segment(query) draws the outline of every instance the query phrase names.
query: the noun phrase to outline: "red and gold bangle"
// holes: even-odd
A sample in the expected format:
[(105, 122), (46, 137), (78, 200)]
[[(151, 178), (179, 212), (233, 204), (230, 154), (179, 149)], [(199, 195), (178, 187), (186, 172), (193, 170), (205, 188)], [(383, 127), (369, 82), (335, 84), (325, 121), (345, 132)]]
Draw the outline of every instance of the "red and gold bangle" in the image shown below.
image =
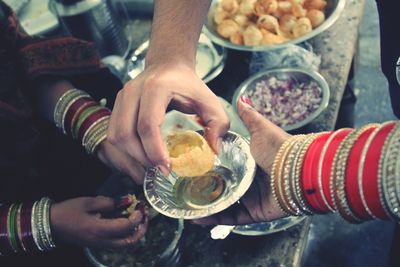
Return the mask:
[(384, 198), (384, 202), (391, 215), (392, 218), (397, 221), (400, 221), (400, 200), (398, 195), (396, 194), (395, 181), (400, 178), (395, 176), (396, 162), (400, 153), (400, 123), (397, 123), (395, 127), (389, 135), (385, 142), (384, 147), (388, 149), (382, 149), (381, 160), (383, 157), (383, 161), (379, 161), (384, 163), (378, 167), (382, 169), (382, 180), (381, 180)]
[(7, 224), (8, 218), (8, 212), (10, 209), (10, 205), (2, 205), (0, 208), (0, 252), (3, 254), (8, 254), (12, 252), (13, 252), (8, 236)]
[(311, 134), (307, 135), (307, 137), (304, 141), (299, 151), (296, 156), (294, 164), (293, 183), (293, 189), (295, 197), (296, 202), (298, 202), (304, 214), (312, 215), (310, 214), (316, 213), (311, 206), (307, 203), (303, 188), (301, 187), (302, 181), (302, 169), (304, 162), (306, 152), (313, 141), (317, 138), (324, 133), (317, 134)]
[(63, 126), (64, 132), (64, 134), (70, 134), (72, 120), (75, 114), (80, 108), (82, 106), (86, 103), (91, 103), (89, 102), (96, 103), (92, 98), (86, 96), (82, 96), (73, 102), (66, 112)]
[(316, 172), (315, 174), (313, 169), (317, 170), (315, 162), (317, 158), (319, 159), (320, 150), (322, 150), (322, 146), (324, 142), (330, 135), (330, 133), (323, 132), (317, 136), (309, 146), (306, 152), (303, 163), (302, 170), (301, 181), (303, 194), (306, 201), (315, 213), (325, 213), (320, 201), (316, 195), (320, 191), (318, 187), (317, 178)]
[(278, 206), (284, 213), (288, 215), (292, 213), (285, 207), (282, 197), (282, 193), (281, 189), (279, 185), (282, 174), (282, 165), (284, 165), (284, 159), (286, 156), (288, 151), (288, 147), (290, 147), (299, 137), (299, 135), (294, 135), (287, 139), (281, 146), (278, 152), (275, 157), (272, 168), (271, 175), (271, 187), (272, 193), (276, 202)]
[(361, 163), (361, 157), (362, 151), (368, 138), (375, 129), (379, 127), (379, 124), (374, 124), (361, 133), (351, 149), (347, 163), (345, 175), (346, 178), (345, 183), (345, 191), (350, 208), (356, 215), (363, 220), (373, 219), (364, 208), (361, 197), (360, 191), (358, 187), (358, 170)]
[(87, 117), (83, 122), (78, 132), (78, 140), (83, 140), (84, 136), (90, 129), (93, 124), (94, 126), (94, 123), (104, 117), (110, 116), (111, 114), (111, 112), (107, 109), (105, 107), (94, 112)]
[(79, 131), (83, 123), (90, 115), (99, 110), (101, 110), (104, 108), (98, 105), (94, 105), (96, 106), (91, 106), (82, 111), (77, 120), (77, 121), (72, 130), (72, 135), (75, 140), (78, 140), (78, 137)]
[(327, 141), (322, 150), (320, 158), (320, 163), (322, 160), (321, 167), (321, 175), (318, 182), (322, 183), (320, 187), (322, 191), (321, 194), (326, 201), (326, 203), (324, 202), (328, 207), (330, 211), (336, 212), (336, 208), (333, 202), (333, 196), (331, 190), (331, 174), (334, 163), (335, 156), (338, 148), (343, 140), (353, 129), (345, 128), (334, 132), (331, 136)]
[(358, 223), (362, 222), (362, 218), (358, 217), (351, 208), (348, 201), (348, 197), (345, 190), (347, 177), (346, 176), (346, 171), (348, 164), (348, 160), (353, 146), (361, 134), (370, 128), (377, 125), (367, 125), (363, 127), (352, 132), (343, 140), (336, 153), (335, 157), (337, 157), (336, 165), (333, 168), (332, 182), (331, 184), (334, 188), (333, 193), (334, 199), (337, 209), (342, 217), (347, 220), (354, 223)]
[(363, 165), (362, 178), (359, 182), (360, 194), (367, 211), (371, 211), (373, 217), (385, 220), (390, 219), (390, 214), (387, 210), (383, 202), (383, 194), (381, 185), (382, 175), (380, 172), (381, 168), (379, 168), (380, 155), (382, 154), (383, 146), (386, 139), (389, 134), (393, 129), (395, 125), (393, 122), (383, 124), (371, 134), (366, 144), (367, 150), (364, 159), (362, 159)]

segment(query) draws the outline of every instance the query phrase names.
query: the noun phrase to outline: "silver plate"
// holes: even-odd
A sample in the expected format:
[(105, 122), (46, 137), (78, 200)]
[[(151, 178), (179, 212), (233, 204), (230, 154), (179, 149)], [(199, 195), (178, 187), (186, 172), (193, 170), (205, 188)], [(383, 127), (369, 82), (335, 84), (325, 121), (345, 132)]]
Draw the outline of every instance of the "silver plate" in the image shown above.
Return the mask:
[(306, 125), (311, 122), (323, 112), (327, 107), (329, 102), (330, 92), (329, 86), (324, 78), (319, 73), (312, 70), (296, 68), (278, 68), (259, 72), (255, 74), (244, 81), (236, 90), (232, 99), (232, 105), (237, 112), (236, 108), (238, 99), (242, 95), (248, 90), (252, 90), (255, 84), (259, 81), (273, 76), (279, 79), (285, 79), (289, 77), (294, 78), (297, 82), (301, 82), (314, 81), (318, 84), (321, 89), (322, 98), (319, 107), (303, 120), (296, 122), (296, 123), (283, 126), (282, 127), (285, 131), (289, 131), (300, 128)]
[[(224, 67), (226, 58), (226, 49), (218, 45), (214, 45), (206, 35), (201, 34), (199, 40), (197, 49), (196, 62), (196, 72), (201, 79), (206, 83), (207, 83), (213, 79), (221, 73)], [(129, 63), (128, 70), (128, 74), (131, 79), (133, 79), (143, 71), (145, 66), (145, 56), (147, 52), (149, 41), (146, 41), (137, 48), (134, 52)]]
[[(233, 132), (229, 132), (223, 137), (221, 150), (215, 162), (214, 171), (222, 166), (232, 171), (232, 175), (228, 176), (224, 176), (225, 182), (225, 189), (222, 195), (214, 202), (202, 208), (192, 208), (179, 204), (180, 203), (176, 196), (174, 187), (179, 177), (172, 172), (167, 176), (162, 175), (157, 168), (149, 168), (146, 172), (144, 183), (144, 192), (148, 201), (155, 210), (166, 216), (174, 218), (191, 219), (203, 218), (214, 214), (224, 210), (236, 202), (243, 196), (250, 186), (254, 177), (256, 169), (256, 164), (250, 152), (249, 142), (244, 138)], [(203, 131), (198, 131), (201, 135)]]
[(308, 40), (312, 38), (321, 33), (330, 27), (339, 17), (344, 9), (347, 0), (327, 0), (327, 5), (325, 13), (326, 19), (321, 25), (314, 29), (310, 32), (298, 38), (293, 39), (287, 42), (282, 44), (272, 45), (254, 46), (238, 45), (231, 43), (230, 41), (223, 38), (216, 32), (213, 18), (217, 5), (221, 0), (213, 0), (209, 11), (207, 20), (204, 27), (203, 26), (203, 31), (211, 40), (217, 44), (231, 49), (247, 51), (264, 51), (276, 49), (283, 48), (290, 44), (297, 44)]

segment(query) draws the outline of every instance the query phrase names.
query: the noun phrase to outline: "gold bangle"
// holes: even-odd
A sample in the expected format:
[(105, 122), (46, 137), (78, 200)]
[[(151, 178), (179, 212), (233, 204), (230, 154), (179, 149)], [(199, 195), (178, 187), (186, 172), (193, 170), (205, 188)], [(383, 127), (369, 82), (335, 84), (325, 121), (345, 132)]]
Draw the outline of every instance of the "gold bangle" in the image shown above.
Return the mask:
[(289, 177), (288, 176), (290, 173), (290, 169), (291, 165), (287, 162), (291, 160), (289, 156), (291, 151), (294, 146), (306, 136), (304, 135), (298, 135), (296, 139), (287, 146), (282, 157), (278, 171), (278, 178), (276, 182), (278, 191), (277, 192), (278, 199), (286, 211), (291, 215), (297, 215), (297, 209), (292, 207), (290, 197), (288, 194), (289, 189), (288, 184)]
[(364, 221), (356, 215), (351, 208), (348, 199), (345, 188), (346, 178), (346, 167), (349, 156), (353, 147), (355, 143), (358, 139), (361, 134), (372, 127), (376, 127), (376, 124), (368, 124), (359, 129), (356, 129), (344, 138), (337, 151), (338, 157), (335, 168), (335, 175), (331, 178), (333, 179), (334, 191), (333, 198), (336, 205), (338, 211), (341, 216), (348, 221), (355, 223), (359, 223)]
[(383, 155), (383, 163), (382, 167), (383, 171), (382, 180), (382, 185), (384, 200), (390, 213), (392, 218), (396, 220), (400, 220), (400, 203), (399, 198), (400, 196), (396, 194), (396, 179), (399, 179), (400, 177), (396, 177), (396, 161), (399, 155), (400, 151), (400, 124), (398, 123), (391, 132), (389, 137), (385, 141), (384, 147), (387, 143), (387, 149)]
[(283, 156), (286, 152), (288, 146), (298, 138), (298, 137), (299, 136), (295, 135), (287, 139), (280, 147), (276, 155), (272, 166), (271, 177), (271, 182), (270, 180), (272, 194), (279, 208), (287, 215), (289, 215), (289, 212), (285, 210), (283, 206), (278, 197), (278, 185), (280, 173), (280, 166), (282, 163)]
[(341, 132), (349, 130), (349, 128), (343, 128), (332, 133), (332, 134), (328, 139), (324, 145), (321, 152), (318, 164), (318, 185), (320, 190), (320, 194), (323, 201), (325, 205), (331, 212), (335, 212), (335, 210), (333, 206), (331, 206), (325, 196), (325, 194), (323, 190), (322, 177), (322, 171), (324, 159), (329, 146), (334, 138)]

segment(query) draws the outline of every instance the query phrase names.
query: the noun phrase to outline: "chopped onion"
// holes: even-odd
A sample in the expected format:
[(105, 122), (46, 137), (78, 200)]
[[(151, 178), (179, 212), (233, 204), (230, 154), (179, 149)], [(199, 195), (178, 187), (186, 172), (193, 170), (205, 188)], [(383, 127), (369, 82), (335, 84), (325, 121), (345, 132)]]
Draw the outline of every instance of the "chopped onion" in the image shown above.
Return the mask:
[(291, 78), (284, 80), (277, 79), (276, 77), (270, 77), (267, 79), (256, 82), (255, 85), (247, 90), (245, 94), (251, 101), (254, 108), (264, 116), (278, 126), (283, 127), (297, 123), (305, 119), (317, 109), (321, 103), (322, 99), (322, 92), (320, 87), (314, 80), (306, 83), (298, 83), (295, 79)]

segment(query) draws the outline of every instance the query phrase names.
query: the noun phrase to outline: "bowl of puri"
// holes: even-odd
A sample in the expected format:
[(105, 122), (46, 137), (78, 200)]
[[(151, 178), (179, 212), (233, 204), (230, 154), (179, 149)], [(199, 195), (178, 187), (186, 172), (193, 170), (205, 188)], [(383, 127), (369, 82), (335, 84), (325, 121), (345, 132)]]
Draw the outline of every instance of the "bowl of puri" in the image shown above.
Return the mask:
[(206, 22), (203, 28), (203, 32), (215, 43), (224, 47), (238, 50), (251, 51), (264, 51), (278, 48), (282, 48), (290, 44), (297, 44), (308, 40), (323, 32), (333, 24), (338, 18), (344, 9), (345, 4), (345, 0), (214, 0), (211, 5)]
[(154, 209), (163, 215), (174, 218), (195, 219), (209, 216), (225, 209), (238, 201), (250, 187), (256, 171), (256, 164), (250, 153), (249, 141), (236, 133), (229, 131), (223, 136), (220, 150), (218, 154), (213, 151), (204, 137), (204, 131), (181, 130), (169, 133), (165, 138), (165, 143), (169, 153), (172, 171), (167, 175), (163, 175), (158, 168), (147, 168), (144, 183), (144, 192), (147, 200)]

